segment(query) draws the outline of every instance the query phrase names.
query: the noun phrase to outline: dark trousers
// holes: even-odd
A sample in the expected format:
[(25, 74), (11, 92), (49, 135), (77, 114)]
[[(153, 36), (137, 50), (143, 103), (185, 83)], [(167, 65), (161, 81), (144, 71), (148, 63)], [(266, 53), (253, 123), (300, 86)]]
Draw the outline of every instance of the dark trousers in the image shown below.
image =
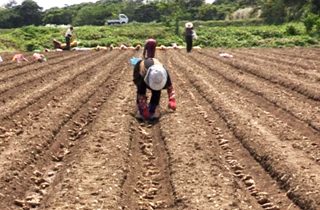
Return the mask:
[[(159, 105), (160, 100), (161, 96), (161, 90), (159, 91), (151, 90), (151, 95), (150, 104)], [(137, 104), (139, 103), (137, 98)], [(139, 92), (139, 91), (140, 90), (136, 91)], [(138, 88), (139, 90), (139, 85)]]
[[(157, 107), (159, 105), (161, 94), (161, 90), (159, 91), (151, 90), (151, 97), (150, 102), (148, 106), (149, 112), (152, 115), (154, 115)], [(143, 110), (140, 108), (138, 98), (137, 96), (137, 102), (139, 109), (140, 116), (141, 115), (143, 115)], [(138, 85), (138, 90), (137, 92), (139, 92), (139, 87)], [(139, 95), (138, 93), (136, 94)]]
[(187, 52), (190, 52), (192, 48), (192, 44), (193, 40), (192, 41), (192, 36), (186, 36), (186, 41), (187, 45), (186, 50), (187, 48)]
[(71, 37), (65, 37), (66, 41), (66, 50), (70, 50), (70, 43)]

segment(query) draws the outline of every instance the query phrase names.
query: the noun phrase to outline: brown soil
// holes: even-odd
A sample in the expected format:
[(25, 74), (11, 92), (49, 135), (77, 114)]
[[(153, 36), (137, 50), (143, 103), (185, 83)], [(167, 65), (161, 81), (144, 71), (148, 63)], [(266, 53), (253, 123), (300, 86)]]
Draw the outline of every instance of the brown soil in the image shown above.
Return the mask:
[(219, 57), (220, 49), (209, 49), (188, 53), (183, 50), (157, 51), (157, 57), (168, 69), (176, 91), (177, 111), (171, 111), (167, 108), (168, 98), (165, 89), (162, 94), (161, 103), (157, 111), (158, 120), (150, 122), (136, 120), (136, 90), (132, 80), (133, 67), (128, 63), (131, 57), (141, 55), (141, 52), (129, 51), (73, 52), (47, 53), (48, 61), (43, 63), (32, 62), (31, 53), (25, 55), (31, 61), (19, 64), (11, 63), (12, 54), (1, 54), (4, 61), (0, 67), (0, 210), (47, 209), (63, 210), (67, 209), (100, 210), (125, 209), (212, 210), (320, 210), (320, 93), (319, 48), (303, 49), (236, 49), (223, 51), (234, 55), (232, 59)]

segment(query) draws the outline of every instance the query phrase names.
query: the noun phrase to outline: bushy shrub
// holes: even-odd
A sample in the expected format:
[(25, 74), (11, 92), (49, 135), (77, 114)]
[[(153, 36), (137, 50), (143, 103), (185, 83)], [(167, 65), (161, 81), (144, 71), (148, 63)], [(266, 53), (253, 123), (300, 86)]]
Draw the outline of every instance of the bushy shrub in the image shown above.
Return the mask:
[(33, 40), (32, 40), (30, 41), (29, 41), (25, 44), (26, 50), (30, 52), (31, 51), (35, 50), (36, 49), (40, 49), (41, 47), (41, 46), (37, 41)]
[(285, 32), (287, 35), (291, 35), (292, 36), (300, 34), (299, 33), (299, 32), (295, 26), (291, 25), (290, 25), (286, 27)]
[(320, 32), (320, 19), (318, 19), (315, 24), (317, 34), (319, 34)]
[(314, 14), (309, 14), (306, 18), (301, 21), (303, 22), (306, 29), (306, 32), (309, 33), (312, 31), (313, 27), (316, 23), (316, 22), (319, 18), (319, 16)]
[(263, 39), (272, 38), (279, 38), (283, 37), (283, 33), (279, 30), (272, 30), (265, 28), (260, 28), (258, 29), (254, 29), (252, 32), (253, 35), (261, 36)]

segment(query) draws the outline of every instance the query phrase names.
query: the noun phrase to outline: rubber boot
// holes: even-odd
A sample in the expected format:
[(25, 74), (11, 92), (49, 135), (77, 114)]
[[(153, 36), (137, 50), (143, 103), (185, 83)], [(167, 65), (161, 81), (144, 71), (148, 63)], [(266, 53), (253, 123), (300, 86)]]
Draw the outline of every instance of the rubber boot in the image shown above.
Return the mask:
[(143, 116), (143, 112), (142, 108), (138, 105), (138, 108), (140, 116)]
[(149, 109), (150, 119), (155, 118), (155, 113), (157, 106), (156, 104), (152, 104), (150, 103), (148, 107)]

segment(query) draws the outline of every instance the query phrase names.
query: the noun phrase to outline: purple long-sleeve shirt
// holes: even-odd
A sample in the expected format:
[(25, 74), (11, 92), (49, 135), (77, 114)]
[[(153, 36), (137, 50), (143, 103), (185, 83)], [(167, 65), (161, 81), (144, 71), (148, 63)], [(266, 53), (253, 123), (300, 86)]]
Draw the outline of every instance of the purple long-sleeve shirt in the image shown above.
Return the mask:
[(145, 55), (147, 52), (147, 58), (153, 58), (155, 57), (156, 45), (156, 40), (152, 39), (148, 39), (145, 44), (143, 54), (144, 57), (146, 57)]

